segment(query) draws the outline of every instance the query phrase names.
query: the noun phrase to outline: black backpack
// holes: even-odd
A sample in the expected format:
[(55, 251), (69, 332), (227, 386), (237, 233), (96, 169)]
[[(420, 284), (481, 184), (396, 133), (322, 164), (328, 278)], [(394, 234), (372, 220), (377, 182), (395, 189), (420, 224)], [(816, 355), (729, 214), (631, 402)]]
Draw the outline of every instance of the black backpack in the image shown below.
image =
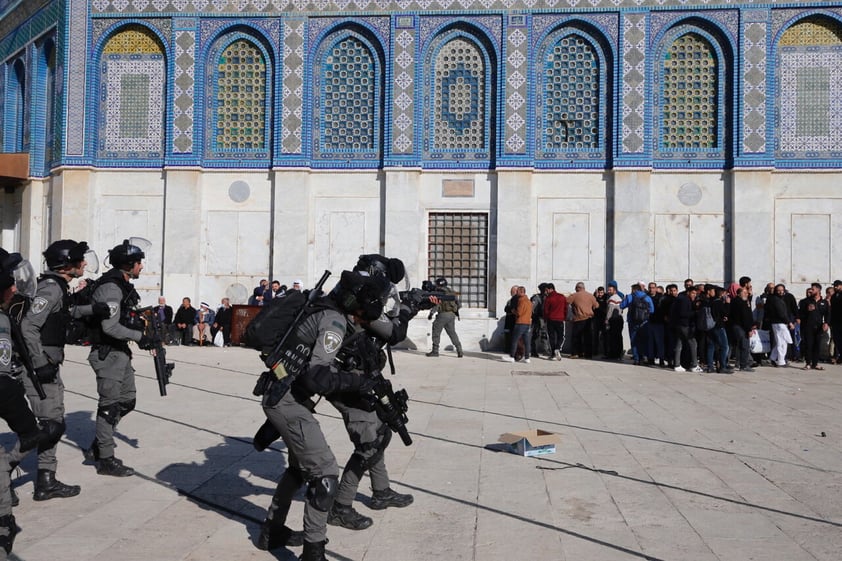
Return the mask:
[(633, 294), (632, 296), (631, 309), (630, 313), (632, 319), (632, 323), (641, 324), (648, 321), (650, 316), (650, 312), (648, 304), (646, 301), (645, 297), (639, 297)]
[(246, 346), (266, 354), (270, 353), (283, 336), (291, 326), (297, 315), (307, 304), (307, 294), (299, 291), (289, 291), (285, 297), (271, 299), (249, 323), (240, 341)]

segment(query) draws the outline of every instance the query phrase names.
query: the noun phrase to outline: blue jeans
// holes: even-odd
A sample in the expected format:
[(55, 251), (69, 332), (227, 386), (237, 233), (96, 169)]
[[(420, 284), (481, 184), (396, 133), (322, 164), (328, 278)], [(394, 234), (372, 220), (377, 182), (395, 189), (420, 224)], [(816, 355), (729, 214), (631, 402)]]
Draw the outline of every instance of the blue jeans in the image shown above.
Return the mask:
[(643, 349), (641, 348), (644, 341), (648, 339), (649, 321), (638, 324), (629, 323), (629, 330), (630, 342), (633, 354), (633, 360), (636, 362), (640, 362)]
[(715, 349), (720, 363), (720, 368), (724, 370), (728, 368), (728, 362), (729, 346), (726, 332), (723, 327), (715, 327), (706, 333), (708, 341), (706, 354), (707, 360), (707, 366), (709, 370), (714, 370), (714, 355)]
[(531, 338), (529, 334), (531, 328), (531, 324), (515, 324), (512, 331), (512, 338), (510, 350), (510, 355), (515, 358), (518, 340), (522, 338), (524, 341), (524, 358), (527, 359), (531, 356)]
[(649, 328), (648, 351), (648, 358), (653, 361), (657, 359), (662, 361), (665, 360), (665, 342), (664, 340), (665, 328), (664, 324), (649, 322)]

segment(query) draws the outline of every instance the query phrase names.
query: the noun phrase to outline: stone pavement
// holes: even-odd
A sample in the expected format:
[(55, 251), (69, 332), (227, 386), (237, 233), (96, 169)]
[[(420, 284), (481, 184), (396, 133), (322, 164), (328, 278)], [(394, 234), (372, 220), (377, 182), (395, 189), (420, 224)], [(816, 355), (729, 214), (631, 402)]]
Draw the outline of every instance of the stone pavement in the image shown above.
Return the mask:
[[(824, 372), (763, 368), (749, 375), (688, 374), (601, 361), (533, 359), (531, 365), (502, 363), (499, 354), (470, 353), (462, 360), (447, 352), (435, 360), (415, 351), (395, 351), (395, 387), (406, 387), (410, 395), (409, 426), (415, 443), (407, 448), (395, 437), (386, 456), (394, 488), (415, 494), (415, 503), (408, 508), (371, 511), (364, 505), (370, 491), (365, 480), (357, 509), (375, 519), (375, 526), (361, 533), (329, 526), (328, 558), (345, 561), (479, 560), (484, 561), (600, 561), (646, 559), (688, 561), (801, 560), (838, 561), (842, 556), (842, 367), (828, 366)], [(92, 440), (97, 391), (84, 348), (72, 347), (62, 373), (67, 387), (68, 432), (59, 447), (59, 479), (83, 486), (80, 497), (36, 503), (32, 499), (33, 456), (28, 457), (16, 482), (22, 504), (14, 510), (21, 528), (13, 554), (26, 561), (89, 560), (129, 561), (295, 559), (298, 549), (267, 553), (251, 544), (285, 461), (282, 442), (259, 454), (251, 447), (251, 437), (264, 418), (251, 390), (261, 366), (255, 352), (242, 349), (170, 347), (168, 357), (177, 364), (168, 397), (159, 397), (149, 355), (137, 352), (138, 408), (121, 423), (118, 456), (138, 471), (138, 476), (122, 479), (98, 476), (79, 451)], [(557, 454), (527, 459), (495, 450), (500, 433), (538, 427), (561, 435)], [(320, 420), (341, 466), (352, 450), (338, 416), (328, 403), (320, 403)], [(300, 529), (302, 501), (294, 503), (290, 523)]]

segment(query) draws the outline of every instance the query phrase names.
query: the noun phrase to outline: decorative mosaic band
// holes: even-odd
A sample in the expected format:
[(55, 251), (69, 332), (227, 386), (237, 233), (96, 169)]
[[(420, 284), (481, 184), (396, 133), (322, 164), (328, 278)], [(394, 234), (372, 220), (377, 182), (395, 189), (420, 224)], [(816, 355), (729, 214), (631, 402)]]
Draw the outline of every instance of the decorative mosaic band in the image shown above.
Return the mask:
[(415, 32), (415, 16), (408, 15), (395, 17), (395, 31), (393, 69), (392, 73), (395, 78), (392, 85), (392, 97), (393, 101), (392, 116), (392, 152), (396, 155), (406, 155), (414, 153), (414, 110), (415, 64), (415, 51), (417, 42)]
[[(175, 62), (173, 96), (173, 154), (188, 154), (193, 152), (194, 136), (195, 75), (195, 59), (196, 37), (195, 29), (177, 29), (175, 39)], [(189, 24), (190, 20), (181, 22), (186, 28)]]
[(506, 32), (506, 94), (505, 117), (505, 146), (504, 151), (508, 154), (525, 154), (527, 131), (527, 111), (528, 81), (526, 76), (528, 72), (528, 32), (526, 15), (511, 15), (508, 19), (508, 28)]
[(622, 127), (621, 137), (622, 153), (635, 154), (643, 153), (645, 148), (644, 135), (645, 111), (644, 105), (645, 93), (645, 65), (647, 22), (647, 13), (629, 13), (623, 15), (622, 28)]
[[(743, 69), (742, 80), (743, 100), (742, 149), (744, 153), (751, 154), (765, 153), (766, 149), (766, 101), (767, 53), (766, 40), (767, 26), (765, 22), (745, 23), (742, 37), (743, 57)], [(760, 12), (764, 17), (766, 12)]]
[(284, 20), (283, 32), (282, 109), (282, 120), (281, 136), (282, 154), (302, 154), (302, 137), (303, 115), (304, 53), (306, 22), (302, 20), (290, 20)]
[(71, 156), (83, 156), (86, 131), (86, 100), (88, 37), (87, 28), (87, 0), (69, 0), (69, 16), (68, 27), (69, 43), (67, 77), (64, 81), (67, 85), (66, 95), (67, 101), (67, 116), (65, 130), (65, 137), (66, 155)]
[[(686, 8), (694, 6), (707, 7), (709, 0), (590, 0), (586, 3), (579, 0), (91, 0), (93, 13), (150, 13), (173, 12), (207, 12), (212, 14), (239, 13), (257, 13), (278, 14), (284, 12), (342, 12), (363, 10), (370, 11), (410, 11), (438, 9), (445, 10), (528, 10), (538, 8), (564, 10), (610, 9), (672, 6)], [(744, 4), (746, 0), (718, 0), (719, 5), (735, 5)], [(791, 4), (793, 0), (766, 0), (766, 5)]]

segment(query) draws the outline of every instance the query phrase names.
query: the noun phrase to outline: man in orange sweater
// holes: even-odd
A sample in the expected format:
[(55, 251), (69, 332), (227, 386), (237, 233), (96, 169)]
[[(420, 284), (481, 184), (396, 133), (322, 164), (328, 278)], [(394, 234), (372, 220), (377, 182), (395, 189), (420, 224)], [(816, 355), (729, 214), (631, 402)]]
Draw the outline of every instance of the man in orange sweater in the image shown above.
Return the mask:
[(531, 349), (531, 342), (530, 331), (532, 323), (532, 304), (526, 294), (526, 290), (524, 286), (519, 286), (517, 292), (517, 306), (515, 310), (515, 323), (513, 328), (510, 349), (510, 356), (504, 356), (502, 360), (508, 362), (514, 362), (519, 340), (523, 339), (524, 349), (524, 357), (520, 362), (530, 363)]

